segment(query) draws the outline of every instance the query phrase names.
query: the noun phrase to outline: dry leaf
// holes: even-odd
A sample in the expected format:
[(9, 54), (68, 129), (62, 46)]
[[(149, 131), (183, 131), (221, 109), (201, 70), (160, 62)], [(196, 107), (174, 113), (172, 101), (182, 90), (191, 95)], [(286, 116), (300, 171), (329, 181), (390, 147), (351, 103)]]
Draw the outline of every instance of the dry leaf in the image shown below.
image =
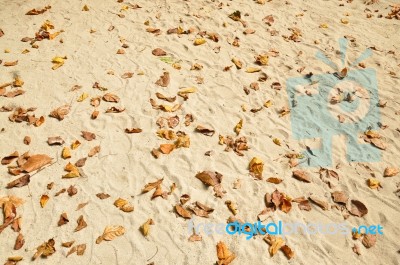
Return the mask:
[(62, 247), (69, 248), (73, 245), (75, 241), (70, 241), (68, 242), (63, 242), (61, 245)]
[(28, 174), (25, 175), (15, 180), (8, 183), (6, 187), (8, 189), (18, 187), (22, 187), (28, 185), (30, 181), (30, 175)]
[(348, 200), (348, 197), (344, 192), (340, 191), (334, 191), (336, 192), (332, 192), (331, 194), (334, 202), (339, 203), (346, 204)]
[(29, 173), (33, 171), (37, 170), (50, 163), (52, 159), (48, 156), (44, 154), (36, 154), (38, 155), (33, 155), (28, 158), (27, 160), (21, 167), (22, 170)]
[(77, 220), (77, 226), (74, 231), (75, 232), (77, 232), (87, 227), (87, 223), (85, 221), (83, 217), (83, 215), (80, 215), (78, 219)]
[(154, 225), (154, 221), (152, 219), (148, 219), (144, 224), (140, 226), (140, 230), (145, 237), (147, 237), (149, 235), (150, 229), (150, 225)]
[(120, 198), (118, 198), (114, 203), (115, 206), (124, 212), (131, 212), (135, 209), (134, 208), (127, 200)]
[(329, 203), (315, 196), (310, 196), (309, 199), (324, 210), (329, 210)]
[(83, 167), (85, 165), (87, 158), (85, 157), (86, 158), (82, 158), (76, 161), (75, 164), (76, 167)]
[(40, 204), (43, 209), (47, 203), (49, 199), (49, 196), (47, 195), (42, 195), (40, 199)]
[(385, 167), (384, 175), (383, 173), (384, 177), (392, 177), (397, 175), (400, 171), (398, 168), (388, 167), (386, 169)]
[(370, 248), (374, 246), (376, 244), (377, 236), (373, 234), (365, 234), (363, 238), (362, 243), (366, 248)]
[(11, 154), (3, 158), (2, 157), (1, 164), (3, 165), (7, 165), (11, 163), (14, 159), (18, 158), (19, 154), (18, 151), (16, 151)]
[(368, 210), (366, 206), (361, 202), (357, 200), (351, 200), (351, 207), (352, 208), (348, 209), (351, 214), (360, 217), (362, 217), (368, 213)]
[(23, 235), (20, 233), (19, 233), (16, 239), (15, 245), (14, 246), (14, 250), (17, 250), (21, 249), (25, 242)]
[(241, 118), (240, 120), (236, 126), (235, 126), (234, 130), (237, 135), (239, 135), (240, 132), (242, 128), (243, 124), (243, 120)]
[(69, 222), (69, 220), (66, 213), (62, 213), (60, 216), (60, 218), (58, 222), (58, 226), (61, 226)]
[(94, 147), (89, 151), (88, 155), (89, 157), (93, 157), (95, 155), (100, 152), (101, 148), (100, 146), (96, 146)]
[(163, 180), (163, 177), (162, 179), (158, 179), (157, 181), (150, 183), (146, 184), (144, 188), (142, 189), (142, 193), (146, 193), (150, 191), (155, 188), (157, 188), (160, 184), (161, 186), (161, 184)]
[(234, 214), (232, 215), (236, 215), (237, 213), (238, 212), (236, 203), (233, 202), (229, 200), (228, 199), (225, 203), (230, 211)]
[(69, 147), (64, 147), (62, 150), (62, 155), (61, 155), (63, 159), (66, 159), (71, 158), (71, 155)]
[(169, 84), (170, 83), (170, 79), (169, 72), (163, 72), (163, 75), (161, 76), (160, 77), (155, 83), (157, 85), (163, 87), (167, 87)]
[(109, 194), (103, 193), (99, 193), (95, 195), (97, 196), (97, 197), (102, 200), (105, 199), (109, 198), (111, 196)]
[(71, 145), (71, 149), (74, 150), (78, 148), (81, 144), (79, 140), (75, 140)]
[(290, 260), (291, 259), (294, 257), (294, 251), (292, 251), (292, 249), (286, 245), (285, 245), (281, 247), (281, 249), (287, 258), (288, 259)]
[(265, 181), (276, 184), (280, 184), (283, 180), (279, 178), (273, 177), (271, 177), (269, 178)]
[(124, 73), (121, 77), (123, 79), (127, 79), (132, 78), (134, 73), (130, 72), (128, 72)]
[(106, 112), (107, 113), (120, 113), (124, 111), (125, 109), (126, 108), (118, 107), (111, 107), (107, 109)]
[(173, 144), (161, 144), (159, 148), (162, 153), (164, 154), (168, 154), (172, 152), (175, 148), (175, 145)]
[(49, 116), (57, 119), (61, 121), (62, 120), (63, 120), (66, 115), (70, 112), (70, 105), (63, 105), (53, 110), (49, 115)]
[(71, 197), (77, 194), (77, 188), (75, 186), (71, 185), (67, 190), (68, 195)]
[(213, 136), (215, 132), (213, 129), (211, 129), (204, 127), (200, 125), (199, 124), (196, 128), (196, 131), (208, 136)]
[(189, 242), (202, 241), (202, 236), (197, 234), (193, 232), (193, 233), (188, 239)]
[(81, 131), (82, 135), (83, 138), (88, 141), (92, 141), (92, 140), (96, 139), (96, 135), (93, 133), (86, 131)]
[(303, 181), (309, 183), (311, 182), (311, 180), (310, 176), (306, 174), (307, 173), (301, 170), (296, 170), (292, 172), (293, 176), (293, 177), (301, 181)]
[(50, 145), (62, 145), (66, 142), (59, 136), (54, 136), (56, 137), (48, 137), (47, 143)]
[(217, 265), (229, 265), (236, 257), (236, 255), (231, 252), (227, 247), (224, 242), (220, 241), (221, 242), (218, 242), (216, 246), (217, 252), (218, 262), (217, 260)]
[(108, 102), (112, 102), (117, 103), (121, 100), (120, 99), (117, 95), (111, 93), (107, 93), (102, 97), (104, 101)]
[(262, 178), (263, 168), (264, 164), (262, 160), (260, 159), (261, 158), (253, 157), (254, 158), (250, 161), (249, 166), (250, 175), (257, 178), (261, 180)]
[(124, 235), (125, 231), (125, 229), (123, 226), (115, 225), (109, 225), (111, 226), (106, 226), (106, 228), (104, 230), (102, 235), (97, 238), (96, 243), (97, 244), (101, 243), (103, 240), (110, 241), (115, 239), (116, 237)]
[(29, 136), (25, 136), (23, 140), (23, 143), (27, 145), (29, 145), (31, 142), (31, 138)]
[(201, 45), (206, 43), (206, 40), (203, 38), (196, 38), (194, 41), (194, 45), (196, 46)]
[(138, 128), (126, 128), (125, 131), (125, 133), (131, 134), (134, 133), (141, 133), (142, 131), (142, 129)]
[(153, 50), (152, 53), (153, 55), (158, 56), (165, 56), (167, 53), (163, 50), (159, 48), (157, 48)]
[(183, 208), (181, 205), (177, 204), (176, 206), (175, 204), (175, 209), (178, 214), (182, 217), (186, 219), (190, 219), (191, 217), (191, 216), (190, 212)]
[(54, 247), (55, 243), (54, 239), (49, 239), (49, 240), (38, 247), (37, 246), (37, 250), (32, 259), (34, 260), (38, 257), (40, 256), (43, 257), (47, 257), (55, 253), (56, 249)]
[(174, 102), (176, 100), (176, 96), (172, 97), (167, 97), (162, 94), (157, 92), (156, 95), (158, 99), (164, 100), (170, 102)]
[(373, 178), (369, 178), (367, 181), (368, 186), (372, 189), (378, 189), (383, 187), (381, 186), (380, 181), (376, 180), (378, 179)]
[(236, 58), (233, 58), (232, 61), (235, 65), (237, 69), (241, 69), (242, 67), (242, 62)]
[(4, 62), (4, 64), (3, 65), (7, 67), (14, 66), (18, 64), (18, 60), (10, 62)]

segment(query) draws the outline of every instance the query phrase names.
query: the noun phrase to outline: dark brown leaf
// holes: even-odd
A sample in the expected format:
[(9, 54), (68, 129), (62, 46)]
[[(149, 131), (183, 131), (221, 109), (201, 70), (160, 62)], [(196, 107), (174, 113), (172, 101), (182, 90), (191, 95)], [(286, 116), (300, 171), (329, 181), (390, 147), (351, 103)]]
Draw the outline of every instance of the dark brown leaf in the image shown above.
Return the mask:
[(28, 185), (30, 181), (30, 175), (28, 174), (25, 175), (15, 180), (8, 183), (6, 187), (8, 189), (16, 187), (22, 187)]
[(211, 129), (204, 127), (200, 125), (199, 124), (196, 128), (196, 131), (208, 136), (213, 136), (215, 132), (213, 129)]

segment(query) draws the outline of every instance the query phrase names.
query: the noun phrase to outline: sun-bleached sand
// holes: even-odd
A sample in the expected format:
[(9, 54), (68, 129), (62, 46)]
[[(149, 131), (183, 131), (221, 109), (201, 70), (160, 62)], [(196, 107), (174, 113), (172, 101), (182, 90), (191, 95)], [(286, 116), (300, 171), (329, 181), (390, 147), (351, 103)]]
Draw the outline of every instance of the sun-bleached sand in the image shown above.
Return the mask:
[[(0, 6), (0, 73), (0, 85), (13, 82), (0, 91), (0, 158), (18, 151), (23, 168), (23, 153), (45, 154), (53, 160), (38, 170), (32, 170), (29, 184), (6, 189), (7, 184), (26, 173), (11, 175), (8, 170), (18, 167), (16, 160), (0, 166), (0, 199), (13, 195), (24, 200), (14, 215), (7, 211), (1, 223), (21, 217), (20, 233), (8, 226), (0, 233), (0, 263), (11, 257), (22, 256), (21, 264), (211, 264), (218, 262), (216, 243), (222, 241), (236, 257), (230, 264), (399, 264), (399, 175), (384, 177), (385, 168), (399, 169), (400, 142), (399, 51), (400, 14), (385, 18), (396, 8), (391, 1), (277, 1), (213, 1), (209, 0), (139, 1), (3, 1)], [(373, 55), (351, 69), (375, 68), (380, 104), (380, 127), (376, 130), (385, 146), (379, 162), (350, 162), (346, 160), (346, 138), (342, 135), (333, 137), (331, 169), (340, 177), (328, 176), (317, 167), (302, 167), (286, 156), (319, 146), (320, 138), (294, 140), (290, 117), (293, 113), (281, 113), (291, 108), (286, 86), (287, 78), (332, 73), (333, 69), (316, 58), (317, 51), (321, 51), (341, 69), (339, 39), (348, 38), (346, 68), (369, 47)], [(260, 218), (263, 222), (344, 223), (352, 226), (381, 224), (384, 232), (372, 247), (366, 248), (362, 238), (353, 239), (352, 234), (316, 235), (295, 234), (284, 237), (285, 244), (295, 253), (290, 261), (281, 250), (271, 256), (270, 247), (260, 234), (249, 240), (243, 235), (200, 234), (201, 241), (189, 242), (188, 222), (176, 209), (185, 193), (191, 198), (183, 205), (184, 209), (197, 201), (215, 210), (205, 219), (188, 210), (196, 223), (225, 223), (232, 214), (225, 201), (232, 201), (237, 207), (236, 218), (252, 223)], [(330, 205), (327, 211), (310, 201), (311, 211), (302, 210), (294, 200), (287, 214), (280, 205), (275, 211), (266, 211), (265, 193), (272, 194), (276, 189), (285, 194), (285, 203), (299, 197), (317, 197)], [(96, 240), (110, 224), (124, 227), (124, 234), (96, 245)], [(237, 138), (245, 136), (248, 148), (226, 151), (220, 136)], [(221, 184), (207, 186), (195, 175), (204, 171), (218, 172), (223, 175)], [(17, 107), (35, 108), (33, 121), (12, 122)], [(54, 238), (55, 254), (31, 260), (40, 245)], [(361, 218), (349, 212), (351, 199), (361, 201), (369, 211)], [(249, 173), (249, 163), (255, 156), (263, 162), (262, 180)], [(158, 196), (151, 200), (153, 191), (142, 193), (145, 185), (163, 178)], [(331, 194), (341, 190), (349, 199), (346, 206), (335, 203)], [(69, 111), (62, 120), (48, 116), (52, 111), (66, 105)], [(310, 179), (310, 184), (292, 177), (293, 170), (303, 170)], [(82, 255), (68, 254), (72, 247), (83, 244), (87, 247)], [(13, 248), (19, 233), (23, 235), (25, 243), (18, 251)], [(88, 226), (74, 233), (79, 216), (84, 218)], [(62, 145), (48, 145), (48, 137), (61, 136)], [(140, 227), (149, 219), (153, 222), (146, 237)], [(25, 15), (29, 10), (46, 8), (52, 6), (39, 15)], [(268, 55), (267, 64), (255, 62), (258, 55)], [(80, 168), (71, 165), (87, 156), (86, 164)], [(265, 180), (272, 177), (284, 180), (278, 185)], [(53, 34), (40, 41), (39, 30)], [(63, 158), (62, 150), (70, 148), (71, 158)], [(70, 178), (65, 178), (65, 167), (71, 162)], [(120, 209), (114, 205), (118, 198), (126, 199)], [(40, 203), (43, 194), (49, 196), (48, 202), (42, 207)], [(6, 94), (19, 89), (26, 91), (20, 95)], [(240, 10), (241, 21), (231, 15)], [(109, 198), (99, 199), (98, 193), (108, 194)], [(60, 245), (75, 240), (71, 248)], [(236, 133), (235, 127), (241, 119), (242, 127)], [(24, 136), (30, 136), (30, 145), (24, 143)], [(76, 149), (70, 147), (77, 140), (81, 143)], [(226, 193), (215, 197), (221, 187)], [(165, 71), (170, 76), (158, 81)], [(142, 129), (130, 134), (125, 129)], [(82, 131), (95, 133), (85, 138)], [(199, 125), (210, 131), (195, 130)], [(59, 223), (63, 212), (68, 218)], [(164, 128), (159, 117), (166, 117)], [(381, 188), (370, 182), (379, 181)], [(353, 252), (356, 244), (360, 255)]]

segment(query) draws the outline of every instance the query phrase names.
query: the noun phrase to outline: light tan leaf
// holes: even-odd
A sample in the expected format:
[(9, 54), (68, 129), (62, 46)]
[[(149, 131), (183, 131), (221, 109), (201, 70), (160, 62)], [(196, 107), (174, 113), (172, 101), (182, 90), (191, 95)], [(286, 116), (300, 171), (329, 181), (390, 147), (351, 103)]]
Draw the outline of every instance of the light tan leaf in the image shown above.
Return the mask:
[(251, 175), (256, 178), (261, 180), (262, 178), (263, 168), (264, 164), (262, 160), (260, 158), (254, 157), (253, 158), (250, 162), (249, 165), (250, 176)]
[(178, 214), (182, 217), (186, 219), (190, 219), (191, 217), (191, 215), (189, 211), (188, 211), (179, 204), (177, 204), (176, 206), (175, 204), (175, 209)]
[(21, 169), (28, 173), (39, 169), (48, 164), (52, 161), (52, 158), (44, 154), (36, 154), (38, 155), (33, 155), (29, 157), (27, 161), (21, 166)]
[(101, 243), (103, 240), (108, 241), (114, 240), (116, 237), (121, 236), (125, 234), (125, 229), (123, 226), (117, 225), (109, 225), (111, 226), (106, 226), (106, 227), (102, 235), (97, 238), (96, 243), (97, 244)]

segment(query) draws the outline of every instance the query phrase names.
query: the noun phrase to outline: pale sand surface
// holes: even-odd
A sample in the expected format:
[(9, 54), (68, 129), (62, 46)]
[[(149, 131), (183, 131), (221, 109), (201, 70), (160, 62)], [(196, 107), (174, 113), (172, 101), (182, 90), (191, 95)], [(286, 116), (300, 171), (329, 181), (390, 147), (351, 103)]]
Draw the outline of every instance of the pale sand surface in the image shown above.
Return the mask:
[[(395, 191), (399, 189), (399, 176), (383, 178), (385, 167), (399, 167), (400, 145), (399, 99), (400, 39), (400, 20), (383, 18), (390, 12), (390, 1), (381, 1), (369, 6), (358, 0), (348, 3), (344, 1), (272, 1), (261, 5), (253, 1), (224, 1), (220, 10), (218, 1), (136, 1), (140, 9), (119, 10), (126, 4), (115, 1), (45, 1), (1, 0), (0, 5), (0, 27), (5, 33), (0, 39), (0, 59), (5, 62), (18, 60), (18, 65), (10, 67), (0, 66), (0, 84), (12, 81), (15, 73), (24, 81), (25, 94), (12, 98), (0, 97), (0, 106), (37, 107), (36, 117), (45, 116), (45, 123), (38, 127), (9, 121), (10, 112), (0, 112), (0, 158), (15, 152), (48, 155), (56, 162), (33, 176), (29, 185), (19, 188), (5, 189), (6, 184), (17, 177), (8, 174), (6, 165), (0, 167), (0, 197), (15, 195), (26, 201), (16, 210), (21, 219), (25, 245), (19, 250), (13, 250), (17, 233), (7, 227), (0, 235), (0, 263), (12, 255), (25, 258), (17, 264), (166, 264), (212, 264), (217, 261), (216, 244), (222, 240), (237, 257), (231, 264), (399, 264), (399, 198)], [(320, 179), (317, 168), (305, 169), (313, 180), (309, 184), (294, 179), (285, 154), (304, 150), (306, 145), (315, 146), (317, 140), (296, 141), (292, 136), (290, 114), (280, 117), (278, 111), (283, 107), (289, 107), (285, 81), (288, 77), (298, 77), (307, 73), (322, 74), (333, 70), (314, 57), (319, 49), (340, 65), (338, 39), (349, 34), (357, 40), (348, 49), (347, 64), (352, 63), (367, 47), (375, 47), (374, 54), (363, 62), (376, 70), (380, 99), (388, 103), (385, 108), (380, 108), (382, 124), (389, 126), (379, 132), (388, 148), (382, 152), (381, 162), (365, 163), (384, 187), (380, 190), (372, 189), (365, 183), (372, 175), (361, 163), (349, 163), (346, 159), (345, 137), (334, 137), (332, 168), (341, 178), (332, 189)], [(378, 236), (376, 245), (368, 249), (349, 235), (289, 235), (284, 240), (296, 254), (289, 262), (281, 251), (271, 257), (261, 235), (247, 241), (243, 235), (202, 235), (203, 241), (188, 242), (187, 221), (173, 211), (182, 194), (190, 194), (192, 202), (199, 201), (215, 209), (208, 219), (195, 216), (195, 222), (225, 223), (231, 214), (225, 204), (226, 199), (238, 204), (238, 217), (249, 222), (255, 222), (259, 213), (265, 208), (264, 197), (266, 192), (272, 193), (276, 188), (294, 198), (314, 194), (334, 205), (330, 193), (336, 190), (343, 191), (351, 198), (362, 201), (368, 207), (369, 213), (361, 218), (351, 215), (346, 221), (338, 208), (324, 211), (313, 203), (311, 211), (301, 211), (295, 202), (289, 214), (276, 210), (268, 220), (291, 222), (347, 222), (350, 226), (380, 224), (384, 227), (384, 235)], [(191, 142), (189, 148), (180, 148), (155, 160), (150, 151), (168, 140), (157, 137), (157, 118), (179, 115), (180, 123), (174, 130), (187, 132)], [(197, 87), (197, 92), (190, 94), (187, 102), (178, 96), (176, 101), (183, 104), (174, 114), (152, 109), (149, 99), (154, 98), (158, 104), (172, 104), (156, 98), (155, 92), (174, 97), (181, 87)], [(235, 136), (233, 129), (241, 118), (244, 122), (240, 135), (246, 136), (250, 149), (239, 156), (218, 144), (218, 134)], [(222, 184), (227, 193), (223, 198), (216, 198), (211, 188), (207, 189), (194, 175), (203, 170), (219, 171), (223, 176)], [(87, 160), (80, 178), (62, 179), (65, 164), (86, 156), (90, 149), (101, 145), (101, 152)], [(92, 120), (90, 98), (106, 93), (91, 87), (96, 82), (121, 98), (119, 103), (100, 102), (98, 119)], [(56, 27), (51, 32), (63, 30), (55, 39), (38, 41), (38, 50), (20, 39), (33, 36), (47, 19)], [(178, 27), (219, 33), (219, 43), (206, 38), (206, 43), (198, 46), (192, 45), (197, 33), (167, 35), (167, 29)], [(141, 190), (145, 184), (164, 177), (162, 188), (167, 191), (172, 183), (176, 183), (176, 189), (166, 200), (160, 197), (150, 200), (152, 192), (141, 195)], [(49, 136), (61, 136), (68, 147), (76, 138), (82, 143), (67, 161), (61, 158), (62, 146), (49, 146), (46, 141)], [(124, 235), (109, 242), (94, 243), (107, 225), (123, 225), (126, 230)], [(56, 252), (47, 258), (31, 261), (37, 246), (54, 237)], [(242, 88), (257, 80), (261, 73), (245, 73), (248, 66), (263, 68), (269, 80), (259, 83), (260, 89), (246, 95)], [(258, 180), (249, 175), (248, 165), (253, 156), (264, 160), (264, 180)], [(83, 256), (73, 254), (66, 258), (69, 249), (61, 247), (61, 242), (71, 241), (88, 246)], [(181, 65), (180, 71), (151, 54), (154, 48), (160, 48)], [(270, 57), (268, 66), (254, 65), (254, 56), (272, 50), (280, 51), (278, 57)], [(71, 104), (71, 112), (61, 121), (47, 116), (52, 110), (65, 104)], [(135, 208), (133, 212), (124, 213), (112, 204), (119, 197), (128, 199)], [(254, 34), (244, 35), (242, 24), (227, 17), (238, 9), (249, 28), (255, 30)], [(155, 221), (146, 239), (138, 229), (149, 217)], [(291, 26), (301, 30), (300, 42), (286, 41), (281, 35), (291, 36)], [(166, 89), (155, 84), (164, 71), (169, 71), (171, 81)], [(74, 184), (79, 193), (71, 197), (66, 193), (54, 197), (55, 192)], [(197, 124), (212, 128), (217, 132), (211, 137), (194, 131)], [(243, 68), (223, 71), (234, 56), (243, 62)], [(27, 16), (25, 12), (51, 4), (51, 9), (41, 15)], [(53, 71), (51, 60), (56, 56), (67, 56), (64, 65)], [(88, 226), (79, 232), (73, 232), (79, 215), (84, 216)], [(96, 139), (90, 142), (81, 138), (81, 130), (96, 133)], [(57, 223), (62, 212), (67, 212), (70, 222), (58, 228)], [(123, 113), (104, 113), (111, 105), (127, 108)], [(261, 107), (269, 99), (274, 105), (253, 114), (249, 109)], [(43, 209), (38, 202), (42, 194), (49, 194), (50, 200)], [(189, 113), (196, 119), (190, 126), (184, 126), (184, 116)], [(142, 128), (141, 134), (126, 134), (124, 130), (131, 127)], [(284, 179), (280, 184), (267, 183), (265, 179), (274, 176)], [(115, 54), (121, 46), (120, 37), (126, 40), (125, 54)], [(261, 20), (268, 15), (273, 15), (274, 23), (270, 27)], [(102, 191), (112, 196), (102, 201), (94, 195)], [(157, 36), (145, 30), (149, 27), (161, 29), (161, 34)], [(240, 48), (229, 45), (235, 36), (240, 39)], [(201, 71), (189, 70), (195, 62), (204, 66)], [(90, 97), (79, 103), (76, 99), (85, 91)], [(122, 79), (121, 75), (129, 71), (135, 73), (131, 79)], [(272, 82), (281, 82), (282, 90), (271, 89)], [(22, 142), (27, 134), (33, 140), (29, 146)], [(360, 257), (351, 250), (354, 244), (360, 247)], [(233, 189), (235, 179), (241, 179), (241, 188)], [(272, 138), (281, 139), (282, 146), (274, 145)], [(77, 204), (89, 202), (84, 208), (76, 211)], [(196, 83), (196, 75), (204, 78), (204, 84)], [(373, 17), (367, 19), (365, 8), (370, 9)], [(50, 192), (45, 186), (51, 182), (56, 183)], [(81, 89), (71, 92), (73, 85), (81, 85)], [(269, 33), (272, 29), (279, 31), (275, 37)], [(215, 151), (210, 157), (203, 154), (210, 150)], [(348, 19), (348, 24), (340, 23), (341, 18)], [(81, 11), (86, 3), (90, 11)], [(248, 109), (245, 113), (241, 107), (244, 103)], [(25, 49), (31, 50), (26, 54), (20, 53)], [(320, 28), (324, 22), (329, 28)], [(305, 67), (301, 74), (296, 70)], [(115, 75), (107, 74), (111, 69)]]

